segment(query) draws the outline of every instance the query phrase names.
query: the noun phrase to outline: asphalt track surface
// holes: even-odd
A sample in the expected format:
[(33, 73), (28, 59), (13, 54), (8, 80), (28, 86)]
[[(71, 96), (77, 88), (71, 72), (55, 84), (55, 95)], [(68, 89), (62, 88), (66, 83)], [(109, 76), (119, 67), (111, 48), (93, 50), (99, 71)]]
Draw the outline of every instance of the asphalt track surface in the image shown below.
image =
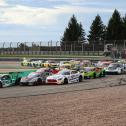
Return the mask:
[(120, 84), (119, 83), (121, 78), (125, 78), (126, 75), (106, 75), (106, 77), (94, 79), (88, 79), (83, 81), (83, 82), (71, 84), (65, 85), (49, 85), (33, 86), (18, 86), (6, 88), (1, 88), (0, 91), (0, 99), (12, 98), (21, 97), (35, 96), (42, 95), (54, 94), (59, 93), (72, 92), (86, 90), (90, 90), (94, 89), (110, 87), (115, 86), (120, 86)]

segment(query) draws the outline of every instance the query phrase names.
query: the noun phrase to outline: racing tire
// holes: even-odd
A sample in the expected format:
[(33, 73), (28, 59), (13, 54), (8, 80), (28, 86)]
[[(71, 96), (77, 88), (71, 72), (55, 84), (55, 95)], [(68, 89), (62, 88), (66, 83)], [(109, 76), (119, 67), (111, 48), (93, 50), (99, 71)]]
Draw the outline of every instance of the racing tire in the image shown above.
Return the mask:
[(17, 78), (19, 79), (16, 79), (15, 84), (16, 85), (20, 85), (20, 82), (21, 78)]
[(32, 67), (32, 65), (33, 64), (29, 63), (29, 66)]
[(37, 81), (37, 85), (42, 85), (42, 79), (38, 78)]
[(68, 79), (66, 77), (64, 80), (64, 84), (68, 84)]
[(82, 82), (83, 79), (82, 76), (79, 76), (79, 82)]
[(99, 77), (101, 78), (102, 77), (102, 73), (100, 73)]
[(36, 68), (35, 62), (34, 64), (33, 62), (33, 67)]
[(30, 66), (29, 62), (27, 65), (28, 66)]
[(2, 82), (0, 82), (0, 88), (3, 88)]
[(96, 77), (96, 73), (93, 74), (93, 79), (97, 78)]
[(117, 75), (121, 75), (122, 74), (122, 70), (120, 71), (119, 72), (118, 70)]
[(105, 77), (106, 73), (104, 70), (102, 76)]

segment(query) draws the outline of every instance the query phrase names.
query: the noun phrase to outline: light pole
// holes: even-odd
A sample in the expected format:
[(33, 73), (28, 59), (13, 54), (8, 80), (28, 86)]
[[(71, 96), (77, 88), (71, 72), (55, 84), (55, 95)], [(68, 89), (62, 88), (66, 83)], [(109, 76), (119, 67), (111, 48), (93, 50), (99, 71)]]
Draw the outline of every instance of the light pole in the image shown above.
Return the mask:
[(4, 55), (4, 50), (5, 42), (3, 44), (3, 53)]
[(84, 43), (82, 43), (82, 54), (84, 50)]
[(39, 54), (41, 54), (41, 48), (42, 42), (40, 42), (39, 47)]
[(18, 47), (20, 42), (17, 42), (17, 53), (18, 51)]
[(50, 47), (50, 51), (51, 53), (52, 41), (49, 41), (48, 43), (48, 47)]
[(72, 43), (71, 45), (71, 53), (72, 51)]
[(33, 53), (34, 51), (34, 42), (32, 42), (32, 54), (35, 54)]
[(50, 51), (52, 51), (52, 39), (50, 42), (51, 44)]
[(26, 43), (28, 42), (24, 42), (24, 55), (26, 51)]
[(57, 53), (57, 48), (59, 41), (57, 41), (56, 44), (56, 55)]
[(10, 42), (10, 55), (11, 53), (12, 49), (11, 51), (12, 42)]
[(62, 50), (61, 45), (62, 45), (60, 40), (60, 55)]

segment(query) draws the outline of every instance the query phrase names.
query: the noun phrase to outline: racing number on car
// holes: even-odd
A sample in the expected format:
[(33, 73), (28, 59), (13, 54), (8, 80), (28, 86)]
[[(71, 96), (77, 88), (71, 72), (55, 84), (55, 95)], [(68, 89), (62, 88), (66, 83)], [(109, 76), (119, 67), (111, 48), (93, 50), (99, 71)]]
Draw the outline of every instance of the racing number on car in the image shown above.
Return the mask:
[(71, 80), (73, 81), (77, 81), (75, 80), (79, 77), (77, 75), (73, 74), (72, 76), (71, 74)]
[(74, 79), (74, 75), (71, 75), (69, 78), (70, 81), (73, 81)]
[(75, 77), (75, 75), (71, 75), (71, 79), (74, 79)]

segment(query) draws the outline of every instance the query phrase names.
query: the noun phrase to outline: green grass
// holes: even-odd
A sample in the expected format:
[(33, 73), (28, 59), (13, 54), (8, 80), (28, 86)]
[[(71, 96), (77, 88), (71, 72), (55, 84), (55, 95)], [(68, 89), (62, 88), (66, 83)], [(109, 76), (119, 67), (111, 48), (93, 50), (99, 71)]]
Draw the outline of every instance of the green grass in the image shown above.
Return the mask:
[(21, 58), (25, 57), (28, 58), (26, 57), (30, 58), (34, 58), (32, 57), (37, 58), (64, 58), (77, 57), (103, 57), (105, 56), (91, 55), (85, 55), (87, 56), (83, 55), (76, 55), (70, 54), (72, 55), (65, 54), (67, 55), (0, 55), (0, 58), (8, 58), (6, 57), (10, 58), (14, 57), (12, 58)]
[(80, 58), (92, 60), (103, 60), (108, 59), (108, 60), (112, 59), (109, 57), (94, 55), (88, 55), (90, 56), (86, 55), (87, 56), (83, 55), (71, 55), (73, 54), (69, 55), (68, 54), (64, 55), (0, 55), (0, 58), (4, 59), (5, 58), (9, 58), (7, 59), (11, 58), (10, 59), (14, 58), (18, 58), (21, 59), (25, 57), (26, 58), (44, 58), (42, 59), (46, 58), (44, 59), (53, 58), (58, 58), (56, 59), (60, 58), (58, 59), (63, 58)]

